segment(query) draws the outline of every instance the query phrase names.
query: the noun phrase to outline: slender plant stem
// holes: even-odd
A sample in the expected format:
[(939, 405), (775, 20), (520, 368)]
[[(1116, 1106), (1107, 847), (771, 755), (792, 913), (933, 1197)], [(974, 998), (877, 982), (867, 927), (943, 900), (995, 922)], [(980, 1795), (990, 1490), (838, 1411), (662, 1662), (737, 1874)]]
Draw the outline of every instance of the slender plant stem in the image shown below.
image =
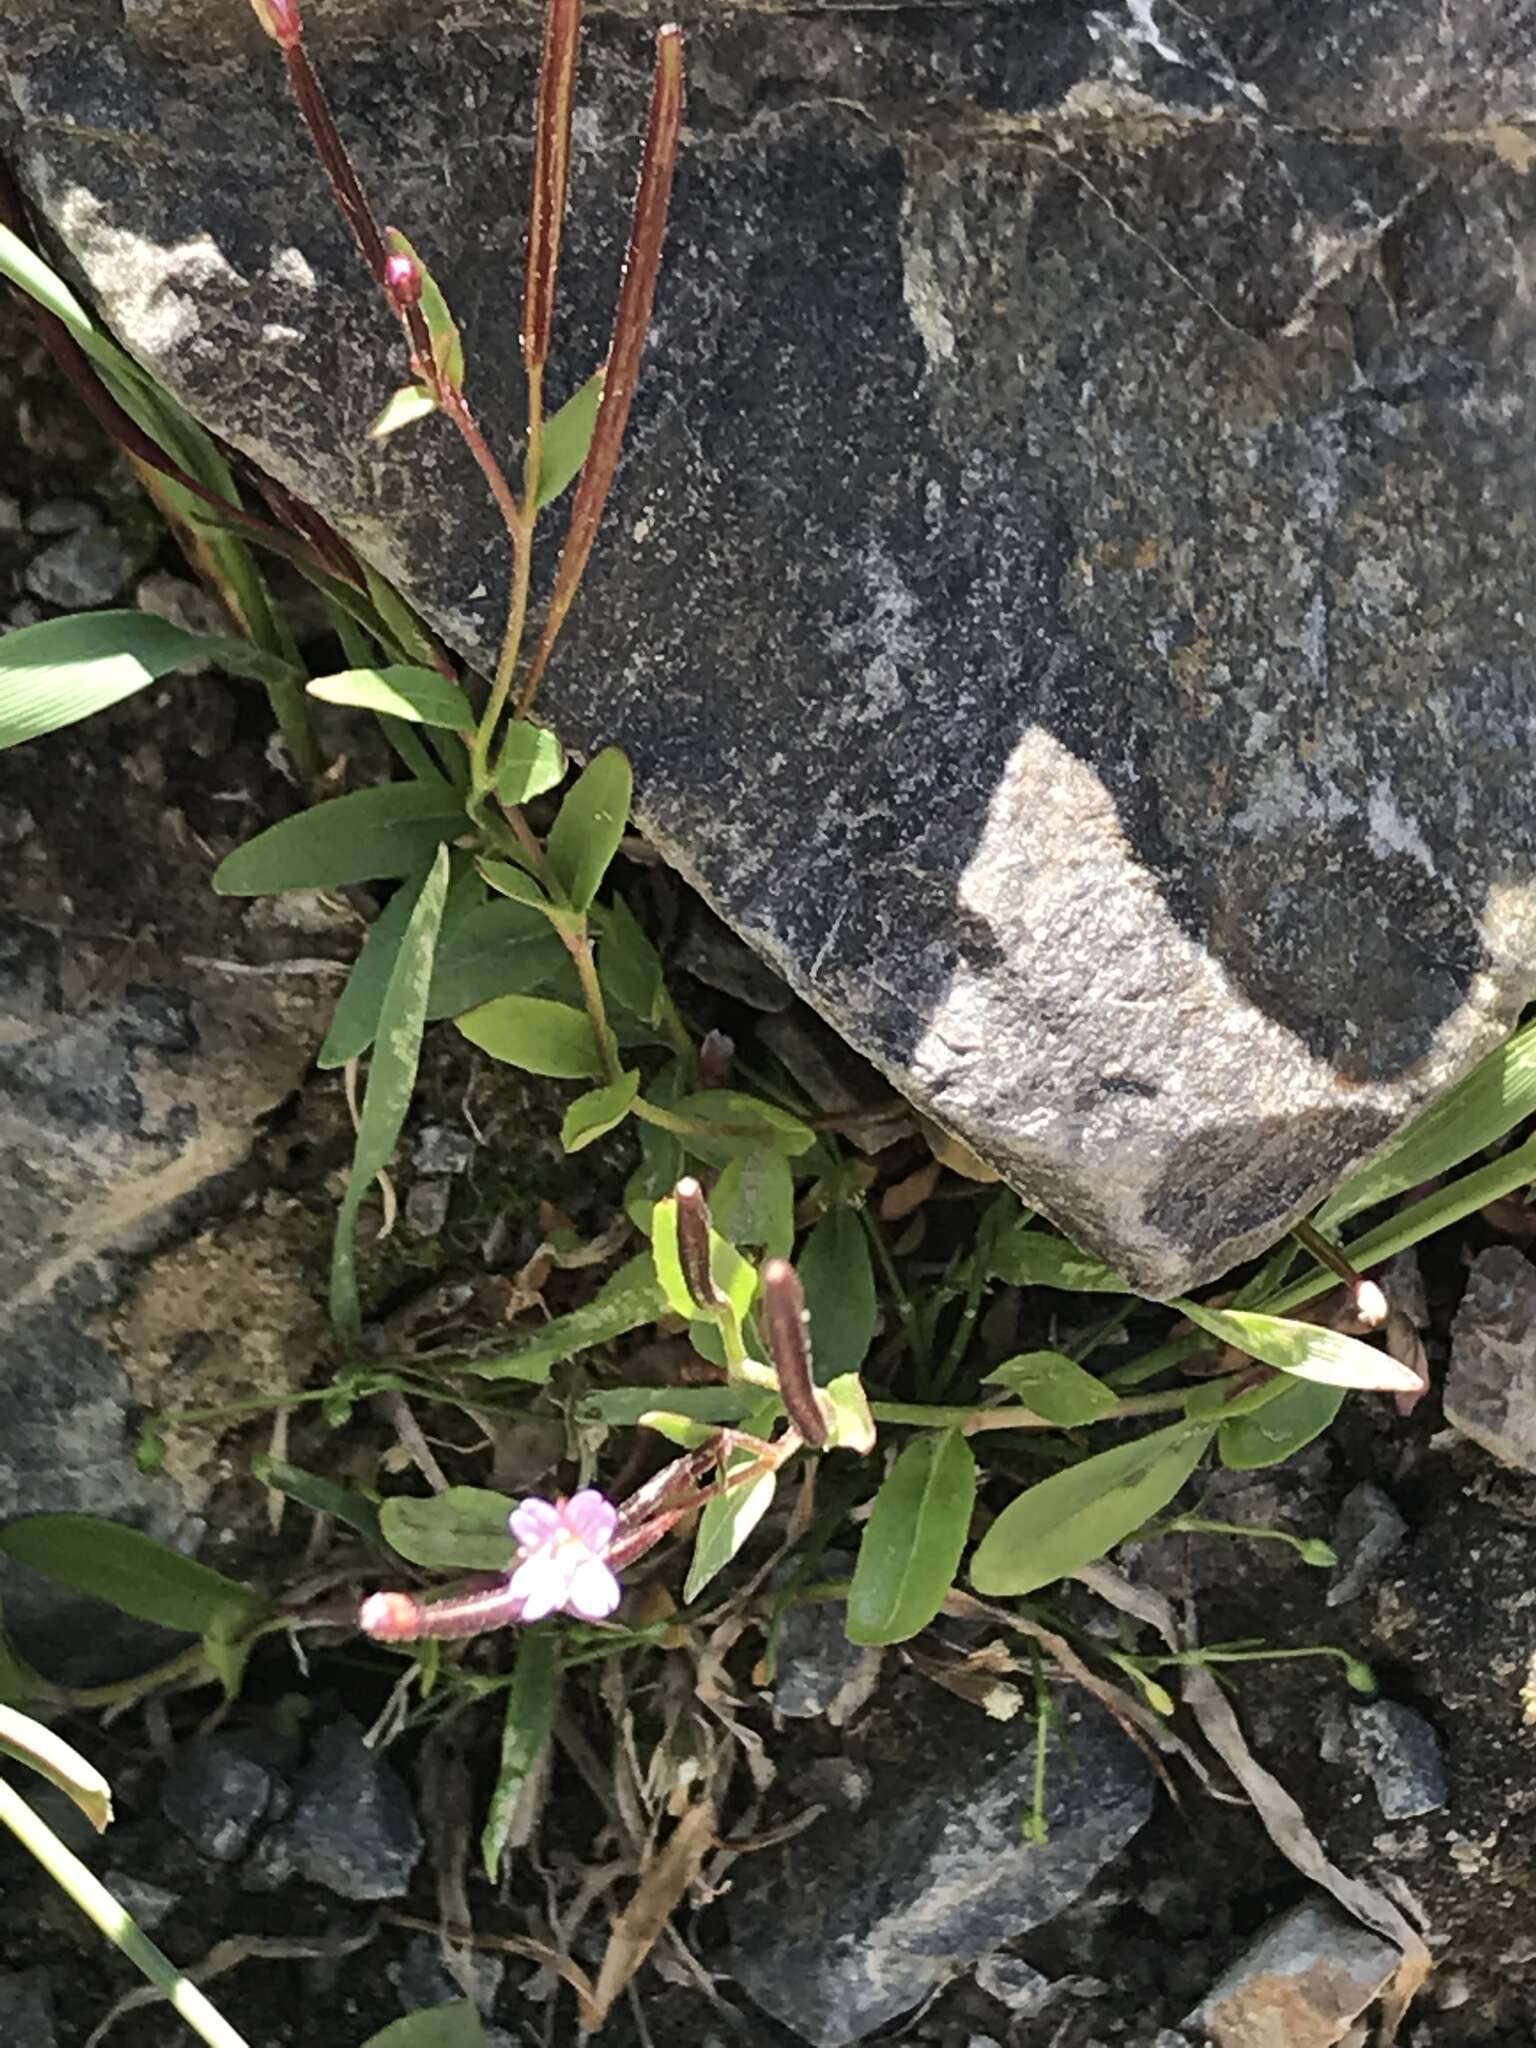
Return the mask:
[(494, 784), (493, 743), (511, 690), (528, 617), (543, 438), (543, 366), (531, 365), (527, 371), (528, 423), (524, 492), (520, 507), (502, 478), (507, 502), (498, 497), (513, 545), (513, 569), (506, 626), (492, 688), (476, 734), (472, 759), (473, 789), (480, 796)]
[[(1050, 1430), (1064, 1427), (1021, 1405), (987, 1408), (971, 1404), (873, 1402), (870, 1407), (876, 1420), (907, 1426), (958, 1429), (967, 1436), (1002, 1429)], [(1175, 1389), (1123, 1399), (1094, 1419), (1094, 1423), (1117, 1421), (1144, 1415), (1175, 1412), (1183, 1408), (1189, 1389)]]
[(247, 2043), (198, 1989), (142, 1931), (125, 1909), (33, 1810), (10, 1783), (0, 1777), (0, 1819), (100, 1931), (161, 1991), (184, 2021), (211, 2048), (250, 2048)]
[(917, 1313), (898, 1272), (884, 1233), (870, 1209), (864, 1205), (858, 1212), (879, 1264), (903, 1328), (909, 1352), (920, 1375), (926, 1377), (928, 1361), (920, 1339)]

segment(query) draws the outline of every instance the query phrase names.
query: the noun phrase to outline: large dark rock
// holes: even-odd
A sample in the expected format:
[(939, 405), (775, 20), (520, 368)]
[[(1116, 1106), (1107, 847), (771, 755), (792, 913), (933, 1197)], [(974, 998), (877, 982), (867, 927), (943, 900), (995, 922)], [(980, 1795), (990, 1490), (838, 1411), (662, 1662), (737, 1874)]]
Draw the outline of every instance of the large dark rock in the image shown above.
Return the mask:
[(1028, 1724), (998, 1724), (920, 1680), (885, 1692), (852, 1741), (873, 1777), (871, 1796), (856, 1814), (829, 1812), (808, 1830), (740, 1865), (729, 1899), (732, 1971), (757, 2004), (818, 2048), (842, 2048), (882, 2028), (972, 1964), (1070, 1905), (1143, 1824), (1152, 1808), (1150, 1766), (1100, 1707), (1062, 1693), (1048, 1751), (1044, 1842), (1026, 1839), (1022, 1826), (1034, 1803), (1035, 1743)]
[[(575, 746), (626, 745), (646, 826), (727, 917), (916, 1101), (1147, 1291), (1170, 1291), (1251, 1251), (1489, 1045), (1536, 983), (1530, 737), (1532, 301), (1523, 251), (1536, 221), (1536, 36), (1523, 0), (1200, 0), (1190, 4), (777, 9), (698, 0), (692, 14), (690, 129), (646, 387), (614, 509), (546, 707)], [(392, 323), (369, 294), (247, 7), (172, 0), (0, 0), (16, 159), (45, 223), (126, 342), (216, 427), (323, 508), (477, 661), (491, 655), (505, 574), (490, 510), (441, 422), (373, 447), (363, 431), (400, 375)], [(497, 1), (309, 0), (317, 51), (381, 214), (410, 227), (468, 329), (474, 400), (504, 447), (516, 436), (517, 287), (536, 20)], [(624, 6), (589, 31), (557, 399), (599, 358), (643, 112), (648, 34)]]

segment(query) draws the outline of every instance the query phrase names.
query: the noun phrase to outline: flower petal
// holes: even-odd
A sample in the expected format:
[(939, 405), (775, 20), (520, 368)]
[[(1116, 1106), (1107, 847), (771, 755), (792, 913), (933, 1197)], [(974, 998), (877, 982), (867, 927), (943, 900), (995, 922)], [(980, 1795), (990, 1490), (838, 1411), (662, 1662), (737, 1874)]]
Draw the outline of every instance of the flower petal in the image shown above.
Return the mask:
[(604, 1620), (617, 1609), (622, 1598), (622, 1586), (608, 1567), (596, 1558), (588, 1558), (581, 1563), (571, 1577), (565, 1603), (567, 1611), (589, 1621)]
[(567, 1590), (563, 1574), (558, 1571), (547, 1556), (536, 1553), (520, 1566), (509, 1581), (509, 1597), (521, 1603), (521, 1621), (530, 1623), (541, 1619), (563, 1606)]
[(561, 1531), (563, 1524), (560, 1511), (553, 1503), (537, 1498), (530, 1498), (520, 1503), (509, 1518), (510, 1531), (521, 1548), (531, 1550), (553, 1540)]
[(580, 1491), (564, 1504), (562, 1519), (566, 1527), (579, 1537), (590, 1551), (600, 1556), (605, 1553), (612, 1540), (617, 1524), (617, 1509), (599, 1490), (589, 1488)]

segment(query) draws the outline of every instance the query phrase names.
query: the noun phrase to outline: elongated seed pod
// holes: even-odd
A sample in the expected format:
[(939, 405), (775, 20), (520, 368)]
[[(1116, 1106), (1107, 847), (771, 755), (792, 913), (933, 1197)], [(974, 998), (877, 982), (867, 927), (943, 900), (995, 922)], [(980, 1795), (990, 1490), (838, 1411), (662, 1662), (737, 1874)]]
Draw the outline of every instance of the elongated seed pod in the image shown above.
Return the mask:
[(790, 1419), (807, 1445), (824, 1446), (830, 1433), (814, 1384), (806, 1305), (803, 1288), (794, 1267), (784, 1259), (769, 1259), (760, 1273), (760, 1316), (770, 1356), (778, 1378), (780, 1392)]
[(494, 1586), (427, 1603), (406, 1592), (384, 1592), (373, 1594), (362, 1602), (358, 1615), (358, 1626), (365, 1634), (382, 1641), (465, 1638), (521, 1621), (522, 1600), (511, 1597), (508, 1579), (500, 1579)]
[(691, 1176), (678, 1181), (675, 1193), (679, 1256), (684, 1280), (690, 1295), (701, 1311), (708, 1313), (724, 1305), (724, 1299), (715, 1284), (711, 1267), (711, 1220), (707, 1202), (700, 1183)]

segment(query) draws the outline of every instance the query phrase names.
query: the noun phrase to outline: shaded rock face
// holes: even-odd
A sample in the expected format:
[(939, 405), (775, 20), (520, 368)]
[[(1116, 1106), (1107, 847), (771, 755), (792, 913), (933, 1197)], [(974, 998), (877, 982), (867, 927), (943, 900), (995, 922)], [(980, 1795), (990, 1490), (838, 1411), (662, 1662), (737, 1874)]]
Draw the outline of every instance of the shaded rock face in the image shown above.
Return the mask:
[(762, 1852), (728, 1896), (732, 1971), (753, 2001), (817, 2048), (843, 2048), (878, 2031), (1005, 1942), (1051, 1919), (1078, 1897), (1147, 1820), (1154, 1796), (1150, 1766), (1100, 1707), (1063, 1693), (1048, 1752), (1044, 1841), (1027, 1841), (1020, 1827), (1033, 1805), (1035, 1746), (1029, 1729), (999, 1725), (924, 1683), (893, 1688), (852, 1738), (853, 1750), (871, 1771), (872, 1789), (856, 1815), (832, 1811), (781, 1848)]
[[(779, 12), (702, 3), (692, 9), (690, 131), (645, 391), (597, 564), (545, 704), (572, 744), (629, 749), (646, 827), (730, 921), (909, 1095), (1146, 1292), (1170, 1292), (1256, 1248), (1487, 1046), (1536, 983), (1528, 754), (1536, 681), (1528, 641), (1532, 229), (1536, 36), (1521, 0), (1345, 0)], [(212, 425), (321, 507), (478, 662), (491, 656), (505, 578), (491, 513), (441, 422), (373, 448), (362, 435), (400, 373), (390, 320), (369, 294), (247, 10), (167, 0), (0, 0), (16, 160), (43, 219), (123, 338)], [(473, 397), (503, 446), (515, 442), (517, 293), (535, 22), (500, 5), (313, 0), (316, 50), (377, 205), (428, 252), (469, 335)], [(647, 34), (621, 10), (589, 30), (555, 399), (600, 356), (643, 114)]]

